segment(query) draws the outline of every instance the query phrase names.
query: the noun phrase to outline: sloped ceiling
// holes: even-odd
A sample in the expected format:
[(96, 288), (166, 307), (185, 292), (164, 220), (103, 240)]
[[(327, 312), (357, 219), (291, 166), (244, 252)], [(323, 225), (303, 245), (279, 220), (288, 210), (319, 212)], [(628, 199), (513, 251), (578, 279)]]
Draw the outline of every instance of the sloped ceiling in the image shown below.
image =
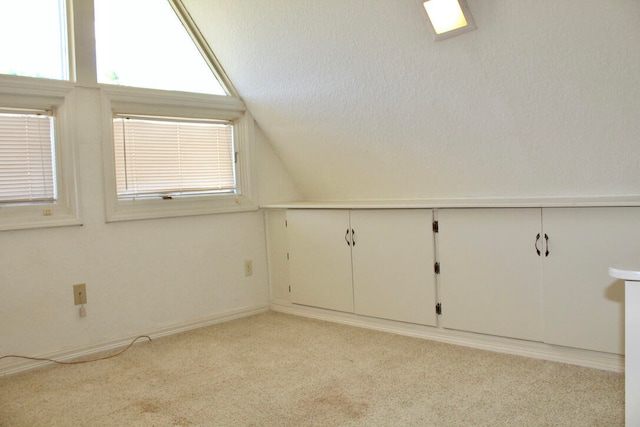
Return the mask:
[(636, 0), (467, 0), (479, 29), (445, 41), (433, 42), (416, 0), (184, 0), (185, 4), (280, 159), (305, 198), (335, 200), (470, 197), (524, 197), (640, 194), (640, 3)]

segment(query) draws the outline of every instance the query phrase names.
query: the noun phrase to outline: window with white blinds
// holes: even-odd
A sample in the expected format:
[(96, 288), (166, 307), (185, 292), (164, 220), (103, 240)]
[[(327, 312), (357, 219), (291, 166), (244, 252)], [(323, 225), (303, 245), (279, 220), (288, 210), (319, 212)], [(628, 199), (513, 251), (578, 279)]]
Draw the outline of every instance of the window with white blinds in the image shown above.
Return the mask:
[(118, 114), (113, 117), (113, 125), (116, 189), (118, 199), (132, 199), (143, 198), (205, 195), (235, 192), (236, 186), (233, 123), (226, 121), (174, 118)]
[(56, 185), (54, 127), (54, 117), (51, 111), (32, 111), (0, 109), (0, 183), (0, 204), (11, 204), (49, 202), (54, 202), (57, 196)]

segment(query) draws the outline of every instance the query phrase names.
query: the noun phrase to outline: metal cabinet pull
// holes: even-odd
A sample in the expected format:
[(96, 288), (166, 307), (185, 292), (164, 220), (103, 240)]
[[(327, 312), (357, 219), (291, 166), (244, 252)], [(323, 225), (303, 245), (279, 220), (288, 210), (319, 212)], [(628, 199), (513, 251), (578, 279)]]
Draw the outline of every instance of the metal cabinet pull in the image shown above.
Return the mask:
[(541, 254), (541, 252), (538, 247), (538, 243), (540, 239), (541, 235), (539, 232), (536, 237), (535, 243), (534, 246), (536, 250), (537, 255), (540, 256)]
[(348, 246), (351, 246), (351, 243), (349, 239), (349, 234), (350, 230), (348, 229), (347, 229), (345, 235), (345, 240)]
[(351, 229), (352, 237), (351, 235), (352, 245), (354, 248), (356, 244), (355, 235), (355, 230)]
[(549, 251), (549, 238), (547, 234), (545, 232), (544, 236), (545, 240), (545, 257), (547, 257), (548, 256), (550, 252)]

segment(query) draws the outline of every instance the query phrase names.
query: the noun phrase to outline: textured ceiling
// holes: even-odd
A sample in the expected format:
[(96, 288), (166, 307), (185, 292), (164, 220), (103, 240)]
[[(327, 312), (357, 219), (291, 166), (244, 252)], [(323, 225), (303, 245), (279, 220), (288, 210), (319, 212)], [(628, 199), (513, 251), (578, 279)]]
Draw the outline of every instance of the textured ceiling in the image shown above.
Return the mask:
[(640, 3), (636, 0), (467, 0), (479, 29), (454, 38), (433, 42), (416, 0), (184, 0), (185, 4), (265, 135), (304, 196), (310, 199), (374, 199), (596, 195), (640, 194)]

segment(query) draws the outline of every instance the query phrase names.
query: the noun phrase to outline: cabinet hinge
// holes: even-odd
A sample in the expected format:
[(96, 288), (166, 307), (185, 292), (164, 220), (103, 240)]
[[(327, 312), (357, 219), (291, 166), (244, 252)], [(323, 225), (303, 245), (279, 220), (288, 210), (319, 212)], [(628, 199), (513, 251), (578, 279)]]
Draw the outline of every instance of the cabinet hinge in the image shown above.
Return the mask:
[(437, 261), (434, 265), (434, 270), (436, 274), (440, 274), (440, 263), (438, 262)]
[(442, 314), (442, 307), (441, 303), (437, 303), (435, 307), (436, 311), (437, 316)]
[(438, 221), (433, 221), (433, 231), (434, 233), (438, 233), (439, 231), (439, 226)]

